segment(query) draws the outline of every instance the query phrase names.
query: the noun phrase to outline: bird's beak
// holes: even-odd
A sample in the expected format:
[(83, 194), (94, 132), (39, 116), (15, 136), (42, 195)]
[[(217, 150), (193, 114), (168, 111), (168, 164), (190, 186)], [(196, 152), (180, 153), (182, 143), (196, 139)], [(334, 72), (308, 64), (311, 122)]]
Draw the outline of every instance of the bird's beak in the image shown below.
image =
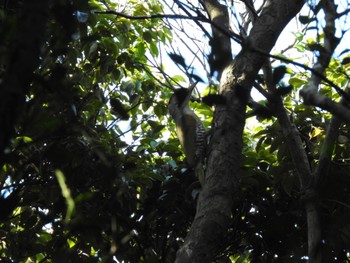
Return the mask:
[(186, 101), (186, 103), (189, 103), (191, 99), (192, 93), (194, 89), (195, 85), (191, 85), (188, 89), (187, 87), (187, 93), (184, 101)]
[(188, 89), (188, 90), (186, 98), (189, 102), (190, 101), (192, 93), (195, 87), (196, 87), (196, 83), (193, 83), (193, 85), (192, 83)]

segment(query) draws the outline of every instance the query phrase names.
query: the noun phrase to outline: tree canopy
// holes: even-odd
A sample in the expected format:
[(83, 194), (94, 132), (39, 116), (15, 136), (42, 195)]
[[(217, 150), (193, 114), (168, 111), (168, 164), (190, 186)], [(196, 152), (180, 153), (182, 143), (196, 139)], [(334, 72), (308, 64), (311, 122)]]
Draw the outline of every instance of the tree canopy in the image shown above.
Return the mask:
[[(3, 0), (0, 4), (0, 262), (317, 262), (350, 262), (350, 103), (349, 84), (350, 54), (347, 45), (350, 1), (252, 0), (229, 1), (207, 0), (194, 1), (130, 0), (121, 1), (105, 0), (75, 1), (52, 0), (40, 1)], [(201, 186), (193, 170), (189, 168), (175, 132), (175, 125), (168, 112), (168, 102), (175, 89), (197, 84), (191, 105), (208, 130), (209, 141), (206, 159), (205, 183)]]

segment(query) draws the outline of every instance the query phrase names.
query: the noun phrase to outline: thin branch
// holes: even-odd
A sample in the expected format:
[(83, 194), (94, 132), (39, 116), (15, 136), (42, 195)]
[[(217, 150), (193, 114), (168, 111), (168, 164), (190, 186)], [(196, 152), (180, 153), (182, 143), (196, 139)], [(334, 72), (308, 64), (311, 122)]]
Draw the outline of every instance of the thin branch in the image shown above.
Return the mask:
[(339, 18), (343, 16), (343, 15), (347, 15), (350, 11), (350, 9), (347, 9), (337, 15), (337, 18)]
[(349, 209), (350, 209), (350, 205), (347, 204), (338, 200), (332, 199), (325, 199), (328, 201), (336, 203), (341, 205)]
[[(349, 124), (350, 124), (350, 109), (346, 106), (343, 104), (338, 103), (329, 98), (318, 93), (310, 93), (305, 96), (304, 94), (304, 100), (307, 100), (307, 105), (311, 105), (317, 107), (319, 107), (325, 110), (326, 110), (341, 119), (345, 122)], [(348, 93), (346, 97), (349, 97)]]
[(163, 14), (145, 15), (137, 16), (129, 15), (124, 13), (111, 10), (108, 10), (104, 11), (93, 11), (93, 14), (109, 14), (114, 15), (125, 18), (133, 20), (156, 19), (154, 18), (163, 19), (165, 18), (170, 19), (182, 19), (193, 20), (195, 19), (200, 21), (204, 21), (206, 20), (202, 18), (204, 17), (197, 16), (197, 17), (183, 15), (171, 14)]
[[(225, 35), (230, 37), (233, 40), (240, 44), (244, 44), (241, 37), (237, 34), (228, 30), (226, 30), (212, 22), (208, 19), (199, 15), (195, 17), (191, 16), (182, 15), (164, 14), (160, 14), (140, 16), (134, 16), (110, 10), (105, 11), (96, 11), (93, 13), (100, 14), (111, 14), (123, 17), (129, 19), (133, 19), (137, 20), (142, 19), (163, 18), (170, 19), (183, 19), (194, 20), (198, 25), (202, 27), (199, 22), (199, 21), (203, 22), (208, 23), (213, 26)], [(350, 95), (345, 93), (340, 87), (326, 77), (321, 73), (314, 67), (312, 68), (308, 66), (303, 64), (284, 57), (279, 56), (270, 54), (257, 49), (247, 45), (245, 47), (250, 50), (264, 56), (268, 57), (273, 58), (280, 61), (297, 66), (311, 72), (314, 76), (319, 78), (329, 85), (337, 91), (339, 95), (343, 96), (346, 100), (350, 102)]]
[(129, 128), (129, 129), (125, 131), (120, 134), (117, 134), (119, 135), (115, 137), (118, 138), (119, 138), (130, 132), (135, 129), (140, 125), (149, 119), (153, 117), (154, 117), (154, 115), (150, 115), (148, 116), (143, 118), (138, 122), (134, 125)]
[[(340, 40), (335, 35), (336, 28), (335, 27), (335, 22), (337, 15), (335, 3), (331, 1), (324, 1), (323, 7), (325, 14), (325, 18), (326, 24), (324, 28), (324, 43), (323, 48), (319, 50), (320, 54), (317, 61), (313, 67), (312, 75), (309, 81), (309, 84), (302, 89), (300, 93), (302, 96), (306, 104), (310, 104), (312, 99), (315, 100), (312, 96), (316, 96), (321, 80), (327, 79), (327, 82), (330, 84), (328, 79), (325, 77), (322, 78), (323, 74), (328, 66), (332, 55), (335, 49), (338, 45)], [(341, 95), (349, 101), (350, 101), (350, 96), (341, 89), (339, 87), (335, 88), (336, 85), (332, 85), (340, 95)]]

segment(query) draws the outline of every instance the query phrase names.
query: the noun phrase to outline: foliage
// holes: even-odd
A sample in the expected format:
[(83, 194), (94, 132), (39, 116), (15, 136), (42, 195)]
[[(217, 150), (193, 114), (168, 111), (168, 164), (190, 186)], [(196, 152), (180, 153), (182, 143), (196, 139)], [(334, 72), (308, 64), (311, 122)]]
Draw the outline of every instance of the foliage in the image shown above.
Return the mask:
[[(174, 133), (174, 125), (167, 116), (167, 102), (171, 94), (170, 84), (185, 85), (183, 76), (173, 72), (161, 75), (168, 69), (153, 63), (162, 57), (162, 49), (171, 47), (173, 36), (169, 25), (159, 18), (143, 19), (130, 19), (102, 12), (106, 10), (119, 10), (134, 16), (146, 16), (163, 13), (163, 6), (156, 0), (129, 1), (124, 5), (115, 1), (69, 1), (51, 0), (48, 26), (37, 67), (27, 90), (24, 108), (15, 126), (15, 131), (1, 163), (0, 180), (0, 259), (4, 262), (150, 262), (173, 262), (177, 250), (182, 243), (194, 216), (199, 185), (192, 171), (186, 168), (184, 158)], [(299, 262), (307, 254), (306, 225), (305, 213), (302, 207), (304, 193), (299, 191), (299, 182), (277, 120), (273, 117), (259, 122), (255, 121), (245, 129), (241, 189), (237, 196), (239, 205), (232, 208), (232, 221), (217, 262), (224, 262), (267, 262), (280, 261)], [(323, 248), (328, 262), (349, 260), (350, 229), (349, 162), (349, 127), (345, 123), (341, 128), (328, 173), (333, 175), (324, 183), (320, 205), (325, 243)], [(326, 128), (331, 116), (326, 111), (302, 105), (297, 93), (308, 81), (310, 76), (304, 71), (297, 72), (289, 68), (283, 80), (295, 88), (284, 97), (284, 104), (299, 132), (304, 144), (311, 166), (317, 165)], [(0, 32), (0, 62), (4, 69), (16, 58), (9, 55), (17, 38), (21, 41), (21, 36), (16, 35), (22, 4), (14, 5), (9, 5), (0, 10), (2, 25)], [(340, 62), (343, 57), (332, 59), (325, 75), (342, 88), (348, 81), (349, 64)], [(193, 106), (209, 128), (212, 121), (212, 108), (194, 101)], [(298, 35), (292, 52), (314, 52), (309, 41)], [(334, 99), (339, 100), (339, 94), (324, 84), (321, 92)], [(209, 93), (216, 89), (216, 85), (209, 85), (202, 94)], [(307, 27), (313, 20), (300, 17)], [(191, 71), (190, 77), (198, 76)]]
[[(193, 214), (194, 200), (189, 192), (176, 190), (188, 188), (193, 178), (178, 170), (175, 162), (168, 162), (181, 155), (176, 142), (166, 146), (162, 136), (167, 108), (166, 102), (171, 94), (155, 81), (148, 66), (145, 54), (158, 55), (158, 42), (166, 43), (171, 37), (169, 31), (163, 27), (159, 19), (139, 21), (116, 19), (112, 16), (92, 13), (105, 8), (103, 2), (52, 1), (49, 24), (41, 56), (40, 66), (36, 71), (27, 95), (25, 107), (16, 126), (16, 134), (7, 150), (6, 159), (2, 161), (1, 182), (1, 242), (0, 255), (3, 261), (16, 262), (109, 262), (115, 254), (119, 260), (144, 261), (159, 258), (171, 248), (175, 251), (178, 242), (175, 237), (182, 236), (191, 218), (185, 215)], [(1, 32), (4, 40), (1, 46), (3, 51), (1, 60), (5, 66), (12, 58), (7, 58), (5, 52), (16, 30), (16, 20), (21, 7), (13, 11), (11, 6), (1, 12), (8, 27), (3, 27)], [(134, 2), (128, 6), (132, 14), (146, 14), (159, 11), (161, 6), (157, 2), (140, 3)], [(132, 143), (126, 142), (124, 136), (125, 130), (132, 132)], [(111, 99), (121, 102), (119, 110), (111, 107)], [(124, 108), (127, 113), (128, 122), (122, 122), (120, 114)], [(183, 222), (180, 227), (172, 228), (175, 223)], [(109, 3), (110, 7), (119, 8), (117, 4)], [(171, 229), (171, 233), (163, 233), (167, 229)], [(173, 237), (164, 242), (169, 235)]]

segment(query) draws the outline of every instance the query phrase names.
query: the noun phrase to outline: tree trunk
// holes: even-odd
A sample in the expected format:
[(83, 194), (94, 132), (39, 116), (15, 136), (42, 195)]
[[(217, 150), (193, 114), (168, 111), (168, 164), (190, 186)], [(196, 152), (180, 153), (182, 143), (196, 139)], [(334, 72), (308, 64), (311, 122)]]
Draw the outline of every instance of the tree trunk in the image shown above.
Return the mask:
[(195, 218), (183, 245), (177, 253), (176, 262), (181, 263), (212, 262), (217, 254), (224, 238), (232, 217), (231, 213), (239, 187), (240, 159), (242, 152), (242, 139), (245, 122), (246, 100), (258, 72), (266, 60), (269, 53), (275, 44), (278, 37), (286, 25), (300, 10), (304, 3), (303, 0), (271, 0), (266, 3), (261, 15), (256, 20), (251, 31), (240, 52), (237, 56), (222, 72), (220, 82), (220, 92), (226, 99), (226, 104), (217, 106), (214, 116), (213, 129), (208, 158), (205, 184), (199, 196)]

